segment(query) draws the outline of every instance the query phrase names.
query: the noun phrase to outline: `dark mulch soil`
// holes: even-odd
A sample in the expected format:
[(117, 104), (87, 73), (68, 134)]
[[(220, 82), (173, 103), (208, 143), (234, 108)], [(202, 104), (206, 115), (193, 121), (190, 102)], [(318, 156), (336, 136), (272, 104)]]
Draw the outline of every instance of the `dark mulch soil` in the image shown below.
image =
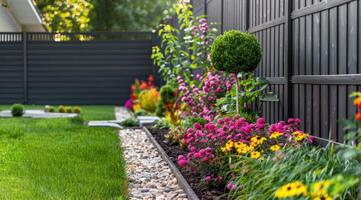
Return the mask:
[(168, 155), (170, 159), (178, 168), (181, 172), (182, 174), (199, 198), (203, 200), (213, 200), (218, 199), (220, 200), (227, 199), (227, 195), (226, 195), (225, 191), (215, 190), (209, 190), (209, 188), (202, 186), (200, 182), (201, 178), (199, 175), (191, 173), (187, 170), (179, 167), (177, 164), (177, 159), (178, 155), (185, 154), (185, 151), (181, 149), (179, 145), (177, 145), (171, 144), (166, 141), (164, 135), (169, 131), (167, 130), (162, 130), (156, 129), (149, 127), (147, 127), (150, 132), (151, 132), (153, 136)]

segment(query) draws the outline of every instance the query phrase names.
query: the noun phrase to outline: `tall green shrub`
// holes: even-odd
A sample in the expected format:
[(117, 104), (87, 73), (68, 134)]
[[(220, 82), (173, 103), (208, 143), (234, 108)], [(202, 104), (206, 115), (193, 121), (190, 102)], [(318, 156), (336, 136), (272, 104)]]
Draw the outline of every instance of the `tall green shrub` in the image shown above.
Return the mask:
[(216, 38), (211, 48), (211, 60), (213, 65), (217, 70), (236, 74), (236, 107), (238, 113), (239, 111), (239, 91), (240, 89), (237, 75), (241, 72), (245, 73), (255, 70), (261, 59), (262, 55), (262, 50), (255, 36), (249, 33), (232, 30), (228, 31)]

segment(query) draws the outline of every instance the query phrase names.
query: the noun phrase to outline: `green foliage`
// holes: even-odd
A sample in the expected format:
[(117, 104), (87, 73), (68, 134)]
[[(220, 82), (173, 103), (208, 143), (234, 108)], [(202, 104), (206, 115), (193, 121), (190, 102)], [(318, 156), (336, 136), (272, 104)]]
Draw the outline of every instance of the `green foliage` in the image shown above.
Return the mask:
[(165, 103), (161, 100), (159, 101), (158, 102), (156, 106), (156, 109), (155, 114), (159, 117), (164, 117), (165, 111), (166, 113), (165, 107)]
[[(265, 91), (269, 85), (267, 80), (256, 76), (252, 73), (241, 73), (242, 78), (238, 79), (241, 90), (239, 99), (241, 107), (240, 108), (240, 114), (242, 113), (247, 116), (253, 116), (257, 115), (261, 111), (252, 109), (252, 105), (256, 102), (259, 106), (261, 104), (260, 99), (264, 97)], [(234, 86), (231, 91), (232, 92), (227, 93), (224, 97), (217, 100), (216, 106), (219, 107), (221, 113), (226, 114), (236, 114), (236, 105), (234, 100), (236, 99), (236, 87)]]
[(130, 118), (126, 119), (120, 123), (121, 126), (126, 127), (134, 127), (139, 126), (139, 124), (137, 120), (133, 118)]
[(166, 103), (170, 103), (174, 102), (176, 97), (175, 95), (175, 91), (172, 86), (168, 85), (165, 85), (161, 87), (160, 92), (161, 101), (165, 102)]
[(81, 109), (79, 106), (75, 106), (74, 108), (73, 106), (73, 113), (75, 113), (80, 114), (82, 110)]
[(107, 0), (91, 0), (94, 6), (91, 16), (91, 25), (93, 26), (93, 30), (100, 31), (149, 31), (158, 25), (162, 18), (162, 12), (170, 7), (176, 1), (174, 0)]
[(167, 84), (176, 87), (178, 83), (176, 79), (179, 75), (188, 83), (195, 83), (192, 72), (192, 70), (200, 68), (206, 70), (211, 66), (209, 61), (207, 58), (210, 51), (210, 45), (216, 36), (217, 30), (211, 27), (204, 32), (198, 30), (201, 24), (200, 19), (203, 17), (197, 17), (193, 15), (191, 4), (176, 4), (174, 8), (176, 12), (179, 28), (174, 27), (168, 24), (163, 24), (159, 26), (158, 34), (161, 39), (161, 45), (153, 47), (152, 55), (151, 57), (156, 65), (159, 67), (159, 71), (162, 75)]
[(197, 117), (188, 117), (183, 119), (182, 120), (182, 127), (187, 130), (187, 129), (192, 128), (195, 123), (199, 123), (203, 126), (208, 122), (205, 119)]
[(161, 120), (157, 120), (155, 123), (152, 127), (152, 128), (164, 130), (162, 129), (169, 129), (171, 127), (169, 123), (165, 120), (163, 119), (159, 119)]
[(37, 6), (41, 12), (45, 23), (47, 27), (50, 32), (72, 32), (89, 31), (91, 30), (90, 21), (90, 13), (92, 12), (93, 6), (90, 0), (34, 0)]
[[(230, 173), (235, 175), (232, 182), (237, 183), (237, 189), (231, 192), (230, 197), (232, 199), (256, 200), (261, 199), (274, 199), (274, 193), (279, 186), (295, 181), (300, 181), (305, 184), (308, 185), (316, 181), (329, 179), (338, 174), (343, 174), (354, 175), (359, 178), (360, 174), (354, 174), (353, 170), (359, 166), (360, 162), (352, 160), (344, 160), (339, 154), (335, 154), (332, 145), (327, 148), (319, 148), (303, 147), (299, 149), (286, 149), (273, 157), (270, 157), (262, 161), (241, 157), (231, 157), (232, 169)], [(351, 199), (356, 196), (354, 187), (349, 189), (343, 195), (345, 197), (340, 199)]]
[(160, 92), (160, 99), (157, 104), (155, 114), (160, 117), (164, 117), (165, 112), (167, 111), (166, 107), (171, 107), (173, 106), (169, 104), (174, 104), (176, 99), (175, 92), (175, 91), (172, 86), (168, 85), (165, 85), (161, 87)]
[(44, 111), (47, 112), (52, 112), (50, 113), (55, 112), (55, 108), (52, 106), (47, 105), (47, 107), (46, 105)]
[(145, 110), (141, 109), (138, 110), (138, 111), (134, 113), (136, 117), (137, 116), (148, 116), (152, 115), (152, 114)]
[(232, 30), (226, 32), (222, 35), (216, 38), (212, 46), (211, 51), (211, 58), (213, 65), (217, 70), (224, 71), (230, 73), (249, 72), (254, 70), (257, 66), (261, 59), (262, 55), (262, 50), (255, 36), (249, 33)]
[(84, 124), (84, 120), (82, 116), (77, 116), (75, 117), (69, 118), (70, 121), (75, 124)]
[(72, 107), (68, 106), (66, 107), (65, 108), (65, 112), (68, 113), (73, 113), (73, 111)]
[(23, 105), (21, 104), (14, 104), (13, 106), (12, 104), (11, 110), (12, 116), (15, 117), (22, 117), (24, 115), (25, 111), (25, 109)]
[(61, 113), (65, 113), (65, 106), (61, 105), (58, 107), (58, 112)]

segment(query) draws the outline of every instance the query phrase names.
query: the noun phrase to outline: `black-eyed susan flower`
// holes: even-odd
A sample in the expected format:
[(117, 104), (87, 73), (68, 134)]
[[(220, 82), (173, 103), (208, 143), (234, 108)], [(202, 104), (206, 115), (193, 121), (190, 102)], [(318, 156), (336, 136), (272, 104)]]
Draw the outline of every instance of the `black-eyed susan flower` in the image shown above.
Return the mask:
[(328, 192), (327, 191), (329, 187), (331, 184), (331, 182), (327, 180), (323, 181), (320, 181), (313, 183), (311, 188), (312, 190), (312, 195), (314, 198), (319, 197), (328, 196)]
[(276, 139), (284, 134), (280, 132), (274, 132), (270, 134), (269, 138), (272, 139)]
[(274, 152), (278, 151), (282, 148), (278, 145), (274, 145), (270, 147), (270, 150)]
[(267, 138), (259, 136), (255, 136), (251, 138), (251, 146), (254, 147), (258, 146), (259, 145), (263, 144), (263, 142), (267, 140)]
[(294, 137), (295, 141), (301, 141), (305, 139), (307, 139), (308, 135), (308, 134), (298, 131), (293, 132), (292, 134)]
[(286, 198), (302, 196), (306, 196), (308, 195), (307, 186), (306, 186), (302, 183), (298, 181), (290, 183), (282, 186), (276, 190), (275, 195), (276, 198)]
[(258, 151), (253, 151), (252, 153), (251, 151), (250, 157), (253, 159), (257, 159), (261, 158), (261, 153)]

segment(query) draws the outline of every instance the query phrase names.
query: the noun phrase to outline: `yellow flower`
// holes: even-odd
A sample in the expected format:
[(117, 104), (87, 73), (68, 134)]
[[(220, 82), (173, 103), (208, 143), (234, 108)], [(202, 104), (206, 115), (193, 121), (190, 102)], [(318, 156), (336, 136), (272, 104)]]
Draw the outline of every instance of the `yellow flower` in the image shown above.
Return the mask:
[(271, 139), (275, 139), (283, 135), (283, 133), (279, 132), (274, 132), (268, 137)]
[(332, 200), (332, 198), (326, 194), (324, 195), (318, 196), (313, 198), (313, 200)]
[(259, 145), (263, 144), (263, 142), (267, 140), (267, 138), (258, 136), (255, 136), (251, 138), (251, 146), (254, 147), (258, 146)]
[(139, 103), (135, 103), (134, 105), (133, 103), (133, 108), (134, 112), (138, 112), (136, 111), (140, 110), (141, 107)]
[(327, 181), (323, 181), (315, 182), (312, 186), (312, 195), (313, 197), (328, 196), (328, 191), (327, 193), (328, 188), (331, 184), (330, 181), (325, 180)]
[(252, 147), (247, 145), (247, 144), (242, 143), (240, 144), (239, 144), (236, 146), (235, 147), (238, 154), (247, 154), (249, 152), (253, 150), (253, 149)]
[(261, 153), (257, 151), (254, 151), (253, 153), (252, 151), (250, 157), (254, 159), (257, 159), (261, 157)]
[(295, 182), (286, 184), (282, 186), (276, 190), (275, 195), (276, 198), (285, 198), (301, 196), (307, 196), (308, 192), (307, 193), (307, 188), (305, 185), (298, 181)]
[(282, 148), (278, 145), (274, 145), (270, 147), (270, 150), (274, 152), (278, 151)]
[(294, 132), (291, 134), (295, 137), (295, 141), (301, 141), (307, 138), (308, 135), (305, 133), (298, 131)]
[(230, 140), (224, 145), (226, 146), (221, 147), (221, 151), (225, 153), (228, 152), (230, 152), (234, 146), (234, 142)]

